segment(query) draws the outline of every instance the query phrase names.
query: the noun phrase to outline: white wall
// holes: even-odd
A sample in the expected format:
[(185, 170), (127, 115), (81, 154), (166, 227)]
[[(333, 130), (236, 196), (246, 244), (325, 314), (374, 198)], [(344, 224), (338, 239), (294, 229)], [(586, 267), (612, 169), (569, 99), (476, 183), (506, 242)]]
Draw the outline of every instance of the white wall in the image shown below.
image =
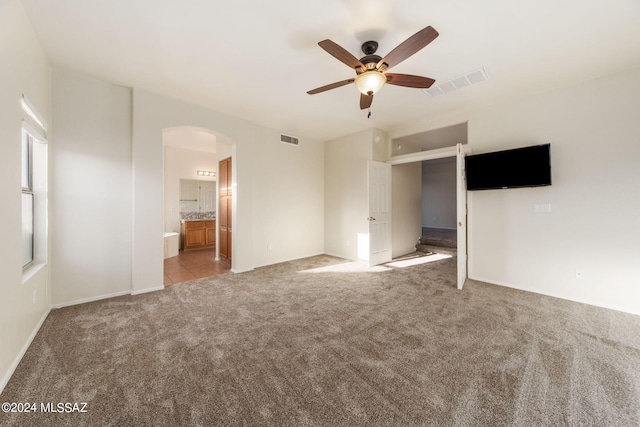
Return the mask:
[(420, 162), (392, 166), (392, 258), (407, 254), (415, 251), (415, 247), (421, 234), (421, 182), (422, 170)]
[(456, 229), (457, 216), (456, 205), (456, 157), (439, 159), (422, 162), (422, 192), (421, 196), (422, 200), (421, 204), (422, 208), (422, 227), (426, 227), (450, 229)]
[[(141, 292), (162, 286), (163, 255), (162, 130), (178, 126), (193, 126), (211, 130), (223, 136), (232, 143), (233, 171), (234, 180), (232, 269), (236, 272), (251, 270), (262, 262), (274, 262), (323, 252), (322, 229), (318, 225), (323, 203), (323, 192), (313, 193), (295, 181), (310, 182), (312, 188), (320, 186), (323, 178), (321, 149), (304, 148), (281, 159), (279, 150), (273, 150), (273, 141), (279, 141), (278, 131), (260, 127), (244, 120), (144, 91), (134, 89), (133, 114), (135, 119), (133, 127), (134, 215), (133, 292)], [(282, 246), (267, 257), (262, 254), (273, 237), (255, 232), (254, 227), (260, 224), (268, 230), (282, 224), (280, 217), (291, 220), (286, 226), (291, 230), (304, 230), (308, 238), (286, 239)], [(265, 185), (262, 181), (268, 171), (277, 186)], [(276, 219), (264, 222), (266, 212)], [(304, 201), (306, 206), (298, 211), (298, 201)], [(306, 140), (305, 144), (321, 144), (316, 141)], [(291, 211), (301, 213), (294, 217)], [(294, 171), (303, 175), (294, 176)], [(225, 158), (219, 153), (219, 159)]]
[(370, 130), (372, 137), (372, 160), (382, 162), (386, 162), (389, 158), (390, 153), (389, 140), (387, 132), (375, 128)]
[(255, 267), (302, 257), (324, 253), (324, 151), (323, 144), (301, 138), (299, 147), (279, 142), (280, 132), (268, 129), (261, 129), (257, 134), (258, 142), (254, 145), (253, 180), (254, 192), (253, 241), (253, 251)]
[[(511, 147), (551, 142), (552, 186), (530, 189), (495, 190), (470, 193), (471, 204), (470, 217), (470, 275), (488, 281), (640, 314), (640, 223), (640, 119), (640, 68), (478, 112), (470, 122), (470, 141), (476, 153)], [(533, 203), (551, 203), (551, 213), (533, 213)], [(581, 270), (585, 278), (576, 279), (575, 269)]]
[[(252, 163), (254, 204), (252, 247), (255, 267), (323, 253), (324, 249), (324, 207), (323, 198), (318, 196), (324, 193), (324, 155), (322, 143), (301, 139), (299, 147), (280, 143), (278, 131), (267, 129), (256, 129), (256, 138), (262, 142), (255, 145), (253, 155), (260, 161)], [(194, 175), (196, 169), (216, 170), (217, 159), (215, 154), (165, 147), (165, 213), (166, 231), (179, 231), (178, 208), (179, 178), (202, 179)], [(231, 154), (224, 144), (218, 144), (220, 153), (228, 158)]]
[(131, 100), (130, 89), (79, 76), (56, 68), (53, 73), (53, 117), (55, 134), (50, 152), (51, 172), (50, 190), (51, 212), (50, 224), (53, 304), (68, 304), (115, 294), (127, 293), (131, 290), (132, 238)]
[(180, 232), (180, 205), (179, 201), (180, 195), (180, 179), (187, 179), (205, 181), (216, 181), (214, 177), (199, 176), (196, 174), (197, 170), (216, 171), (217, 165), (217, 158), (215, 153), (184, 149), (168, 146), (164, 146), (164, 231)]
[(324, 193), (325, 205), (325, 253), (353, 260), (358, 259), (358, 234), (368, 234), (368, 212), (367, 161), (372, 159), (373, 130), (367, 130), (362, 132), (325, 142), (325, 189)]
[[(0, 197), (2, 204), (0, 211), (0, 222), (3, 226), (2, 241), (0, 248), (0, 336), (0, 392), (2, 391), (49, 310), (49, 269), (47, 264), (39, 265), (28, 280), (23, 281), (21, 241), (21, 98), (24, 93), (47, 121), (51, 124), (51, 71), (46, 57), (26, 17), (19, 1), (15, 0), (0, 1), (0, 79), (0, 185)], [(36, 296), (33, 303), (34, 291)]]
[[(245, 182), (251, 182), (251, 164), (250, 148), (253, 142), (252, 125), (242, 120), (199, 107), (142, 90), (134, 89), (133, 106), (134, 123), (133, 128), (134, 213), (133, 283), (132, 290), (136, 293), (162, 288), (163, 284), (163, 234), (164, 230), (163, 209), (163, 155), (162, 134), (165, 129), (181, 126), (194, 126), (214, 131), (229, 137), (240, 147), (237, 151), (246, 158), (247, 169), (239, 171), (239, 179)], [(246, 249), (251, 246), (252, 190), (251, 185), (245, 185), (237, 193), (236, 198), (243, 208), (240, 212), (236, 209), (234, 213), (234, 244), (234, 252), (238, 246), (245, 248), (244, 252), (233, 258), (233, 267), (237, 272), (253, 268), (252, 252)]]
[[(392, 133), (392, 138), (469, 120), (469, 144), (474, 154), (542, 143), (551, 143), (553, 185), (549, 187), (469, 192), (469, 276), (475, 279), (629, 312), (640, 314), (640, 225), (637, 220), (640, 215), (640, 121), (637, 116), (640, 109), (640, 69), (635, 69), (463, 114), (455, 114)], [(533, 203), (551, 203), (551, 213), (533, 213)], [(584, 278), (576, 279), (575, 268), (583, 272)]]
[(405, 136), (398, 137), (394, 137), (390, 146), (390, 151), (392, 156), (399, 156), (411, 153), (417, 153), (455, 146), (458, 144), (467, 144), (468, 139), (467, 134), (467, 122), (444, 126), (426, 131), (419, 130)]

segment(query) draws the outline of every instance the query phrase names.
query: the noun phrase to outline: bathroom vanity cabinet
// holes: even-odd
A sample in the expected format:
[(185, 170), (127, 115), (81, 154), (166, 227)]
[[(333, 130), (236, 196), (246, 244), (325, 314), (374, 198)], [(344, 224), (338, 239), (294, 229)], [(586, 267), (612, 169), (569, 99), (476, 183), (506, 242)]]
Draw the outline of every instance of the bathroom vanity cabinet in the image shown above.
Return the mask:
[(181, 231), (182, 249), (187, 250), (214, 247), (216, 242), (216, 220), (195, 220), (193, 221), (184, 221), (181, 225)]

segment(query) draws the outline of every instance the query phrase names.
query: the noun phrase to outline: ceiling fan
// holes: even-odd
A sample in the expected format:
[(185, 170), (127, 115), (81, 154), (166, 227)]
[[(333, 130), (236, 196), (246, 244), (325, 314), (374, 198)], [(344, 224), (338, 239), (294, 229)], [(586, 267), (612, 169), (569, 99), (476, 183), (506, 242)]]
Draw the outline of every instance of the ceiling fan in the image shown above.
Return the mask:
[(433, 41), (439, 34), (433, 27), (428, 26), (413, 35), (399, 45), (383, 58), (375, 54), (379, 44), (374, 41), (368, 41), (362, 44), (362, 50), (365, 56), (358, 59), (336, 43), (328, 39), (318, 43), (321, 48), (356, 71), (357, 77), (326, 85), (306, 92), (311, 95), (354, 83), (361, 93), (360, 100), (360, 109), (366, 109), (370, 107), (373, 99), (373, 95), (379, 91), (385, 83), (400, 86), (415, 88), (428, 88), (436, 81), (430, 78), (412, 75), (392, 73), (385, 73), (386, 70), (398, 64), (417, 52)]

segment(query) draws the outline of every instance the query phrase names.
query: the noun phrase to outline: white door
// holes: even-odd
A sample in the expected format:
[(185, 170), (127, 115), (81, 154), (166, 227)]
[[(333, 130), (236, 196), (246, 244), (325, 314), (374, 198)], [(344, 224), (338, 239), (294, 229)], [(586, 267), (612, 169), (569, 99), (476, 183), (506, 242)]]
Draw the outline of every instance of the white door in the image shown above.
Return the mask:
[(372, 266), (391, 261), (391, 165), (389, 164), (370, 160), (368, 163), (368, 185), (369, 215), (368, 219), (369, 223), (369, 265)]
[(467, 277), (467, 195), (465, 169), (465, 155), (464, 150), (461, 144), (457, 144), (456, 167), (456, 172), (457, 176), (456, 180), (457, 208), (457, 285), (458, 289), (462, 289)]

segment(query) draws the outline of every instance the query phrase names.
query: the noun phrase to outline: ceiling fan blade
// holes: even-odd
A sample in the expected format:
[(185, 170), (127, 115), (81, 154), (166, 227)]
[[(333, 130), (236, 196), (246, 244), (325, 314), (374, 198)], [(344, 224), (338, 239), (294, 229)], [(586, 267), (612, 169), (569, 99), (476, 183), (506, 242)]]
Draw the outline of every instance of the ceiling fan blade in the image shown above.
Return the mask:
[(327, 39), (320, 42), (317, 44), (330, 54), (339, 60), (353, 69), (357, 70), (360, 66), (364, 70), (365, 68), (361, 61), (354, 56), (343, 48), (331, 40)]
[(373, 95), (369, 95), (361, 94), (360, 99), (360, 106), (361, 110), (367, 109), (371, 106), (373, 98)]
[(394, 49), (381, 60), (377, 64), (376, 69), (380, 69), (385, 63), (388, 68), (392, 67), (403, 61), (433, 41), (439, 34), (433, 27), (428, 26), (407, 39)]
[(349, 79), (334, 83), (327, 85), (308, 91), (307, 93), (311, 95), (315, 94), (336, 88), (352, 83), (356, 80), (352, 78), (353, 79)]
[(420, 88), (425, 89), (431, 87), (436, 80), (430, 78), (419, 76), (403, 74), (391, 73), (384, 74), (387, 79), (386, 83), (393, 85), (415, 88)]

